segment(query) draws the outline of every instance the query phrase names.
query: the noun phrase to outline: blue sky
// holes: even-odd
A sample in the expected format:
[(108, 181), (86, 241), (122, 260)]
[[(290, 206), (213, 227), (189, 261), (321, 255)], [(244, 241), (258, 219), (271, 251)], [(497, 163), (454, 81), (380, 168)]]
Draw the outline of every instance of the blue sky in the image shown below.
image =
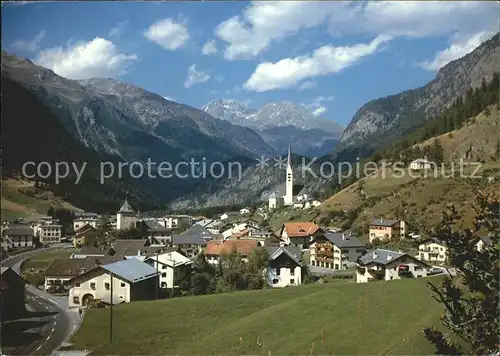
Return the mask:
[(117, 78), (185, 104), (200, 107), (215, 99), (236, 99), (256, 109), (269, 102), (286, 100), (307, 106), (315, 114), (335, 121), (346, 126), (358, 109), (369, 100), (423, 85), (433, 78), (441, 66), (468, 53), (498, 30), (498, 12), (500, 8), (498, 2), (429, 1), (411, 2), (278, 2), (140, 2), (68, 2), (8, 4), (2, 2), (2, 48), (53, 70), (58, 74), (73, 79), (101, 76)]

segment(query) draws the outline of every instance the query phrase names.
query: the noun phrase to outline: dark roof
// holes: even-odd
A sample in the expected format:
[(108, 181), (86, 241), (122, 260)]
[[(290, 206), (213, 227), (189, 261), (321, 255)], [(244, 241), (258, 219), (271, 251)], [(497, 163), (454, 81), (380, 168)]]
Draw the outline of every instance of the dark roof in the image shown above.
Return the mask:
[(34, 236), (33, 231), (29, 225), (23, 224), (9, 224), (7, 229), (5, 230), (5, 234), (8, 236)]
[(360, 257), (358, 261), (362, 265), (366, 265), (372, 263), (383, 265), (386, 265), (397, 259), (398, 259), (404, 256), (419, 262), (427, 266), (429, 265), (422, 261), (420, 261), (414, 257), (404, 253), (385, 249), (376, 249), (366, 253), (366, 254)]
[(129, 205), (127, 198), (121, 207), (119, 211), (119, 212), (124, 213), (135, 213), (135, 212), (132, 208), (130, 204)]
[[(14, 277), (25, 284), (29, 284), (29, 282), (16, 272), (10, 267), (6, 267), (2, 266), (1, 269), (1, 273), (2, 281), (3, 282), (6, 281), (8, 285), (8, 279)], [(2, 282), (2, 289), (3, 290), (4, 290), (4, 286)], [(8, 277), (10, 276), (8, 275), (12, 276), (12, 277)]]
[(88, 223), (86, 224), (80, 228), (76, 230), (75, 235), (75, 236), (84, 235), (91, 232), (96, 231), (96, 229)]
[(292, 247), (283, 247), (278, 246), (274, 247), (267, 247), (267, 249), (269, 256), (269, 260), (273, 260), (277, 258), (283, 253), (287, 254), (290, 258), (296, 262), (296, 263), (301, 264), (301, 257), (302, 253), (300, 248)]
[(370, 223), (371, 226), (381, 226), (390, 227), (400, 221), (397, 219), (387, 219), (377, 218), (373, 218)]
[(343, 233), (325, 233), (324, 236), (336, 246), (339, 248), (362, 247), (366, 246), (355, 236), (347, 232)]
[(107, 251), (103, 250), (102, 248), (96, 247), (84, 247), (82, 248), (73, 254), (80, 255), (103, 255), (101, 256), (107, 255)]
[(492, 245), (492, 241), (490, 236), (484, 235), (486, 236), (480, 236), (480, 240), (484, 242), (483, 243), (487, 246), (491, 246)]
[(148, 232), (169, 232), (172, 230), (170, 229), (165, 227), (156, 221), (150, 220), (144, 220), (143, 223), (145, 223), (148, 229)]
[(209, 231), (204, 227), (198, 224), (195, 224), (181, 234), (182, 235), (200, 235), (205, 238), (213, 238), (214, 234)]
[(445, 246), (447, 246), (446, 242), (442, 240), (437, 239), (439, 238), (431, 237), (433, 238), (428, 238), (421, 241), (420, 244), (432, 243), (436, 243)]
[(190, 235), (186, 234), (186, 235), (182, 234), (180, 235), (176, 235), (172, 236), (172, 240), (173, 244), (177, 245), (190, 244), (201, 245), (205, 245), (207, 244), (205, 240), (201, 234), (196, 234)]
[(142, 239), (134, 240), (136, 239), (117, 239), (113, 246), (113, 250), (115, 251), (115, 255), (122, 256), (135, 256), (138, 254), (138, 250), (143, 249), (145, 246), (147, 241)]
[(101, 265), (109, 263), (115, 261), (122, 259), (114, 256), (105, 256), (103, 257), (91, 257), (80, 259), (62, 258), (58, 258), (54, 259), (44, 272), (45, 276), (52, 277), (75, 277), (79, 275), (95, 268)]

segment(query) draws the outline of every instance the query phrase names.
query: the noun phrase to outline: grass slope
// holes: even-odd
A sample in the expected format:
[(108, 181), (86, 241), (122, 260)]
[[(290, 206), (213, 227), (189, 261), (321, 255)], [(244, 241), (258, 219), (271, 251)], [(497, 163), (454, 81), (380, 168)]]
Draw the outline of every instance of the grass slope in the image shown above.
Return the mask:
[(439, 325), (440, 306), (431, 297), (425, 279), (358, 284), (340, 281), (328, 284), (303, 286), (278, 290), (249, 291), (147, 302), (137, 302), (114, 307), (113, 344), (108, 343), (109, 309), (96, 309), (88, 312), (81, 327), (71, 340), (74, 349), (92, 350), (94, 354), (109, 354), (230, 355), (250, 354), (255, 355), (300, 355), (421, 354), (431, 354), (435, 350), (423, 337), (422, 328), (433, 325)]
[(70, 258), (71, 254), (79, 250), (75, 248), (60, 248), (58, 249), (44, 252), (37, 255), (33, 257), (29, 258), (22, 264), (21, 269), (23, 271), (33, 268), (33, 269), (37, 269), (44, 270), (51, 264), (54, 259), (59, 258)]
[(28, 220), (37, 218), (43, 215), (46, 215), (48, 210), (51, 206), (55, 208), (63, 208), (76, 211), (82, 211), (82, 210), (62, 200), (51, 192), (34, 187), (34, 182), (18, 179), (2, 179), (2, 186), (1, 209), (1, 220), (11, 220), (22, 217)]

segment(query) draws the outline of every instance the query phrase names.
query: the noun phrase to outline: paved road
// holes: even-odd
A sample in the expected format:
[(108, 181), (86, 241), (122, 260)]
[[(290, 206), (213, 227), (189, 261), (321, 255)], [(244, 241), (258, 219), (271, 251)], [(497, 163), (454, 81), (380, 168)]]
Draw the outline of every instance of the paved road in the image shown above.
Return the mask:
[[(58, 304), (51, 295), (41, 291), (32, 286), (26, 286), (26, 314), (16, 320), (10, 321), (6, 321), (3, 326), (2, 337), (3, 354), (14, 355), (50, 355), (65, 341), (69, 334), (73, 329), (73, 320), (69, 312), (63, 307)], [(51, 247), (25, 253), (6, 259), (2, 262), (2, 266), (12, 267), (14, 271), (19, 272), (22, 261), (27, 258), (42, 252), (57, 248)]]

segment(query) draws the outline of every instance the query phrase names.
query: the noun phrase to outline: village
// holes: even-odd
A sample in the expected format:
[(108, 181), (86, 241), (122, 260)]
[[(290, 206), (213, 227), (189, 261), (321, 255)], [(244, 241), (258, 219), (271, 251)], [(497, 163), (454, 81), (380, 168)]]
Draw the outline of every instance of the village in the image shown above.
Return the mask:
[[(70, 239), (63, 235), (61, 222), (48, 215), (32, 222), (5, 222), (2, 227), (2, 247), (4, 251), (40, 247), (71, 245), (74, 251), (68, 258), (54, 258), (45, 269), (22, 271), (25, 275), (36, 274), (44, 280), (40, 286), (45, 292), (67, 296), (69, 308), (81, 308), (181, 296), (202, 287), (192, 284), (193, 274), (201, 268), (194, 266), (207, 264), (213, 268), (223, 268), (235, 258), (248, 266), (250, 259), (256, 267), (264, 285), (258, 283), (247, 288), (284, 288), (313, 282), (320, 283), (326, 278), (345, 278), (357, 283), (408, 278), (421, 278), (442, 273), (451, 273), (446, 269), (447, 255), (447, 244), (432, 237), (425, 237), (409, 232), (406, 221), (384, 217), (373, 217), (370, 223), (368, 236), (358, 236), (351, 231), (321, 226), (309, 221), (285, 221), (278, 230), (263, 228), (259, 222), (251, 218), (250, 208), (243, 208), (239, 211), (223, 213), (211, 219), (204, 216), (172, 215), (153, 217), (138, 213), (126, 199), (114, 216), (103, 216), (91, 212), (76, 214), (72, 222), (74, 234)], [(296, 195), (289, 151), (286, 181), (282, 190), (270, 195), (267, 207), (262, 207), (257, 211), (279, 209), (285, 206), (296, 208), (313, 207), (320, 202), (309, 197), (303, 189)], [(384, 244), (395, 240), (407, 240), (417, 247), (417, 253), (385, 248)], [(478, 251), (492, 243), (486, 235), (479, 239), (476, 246)], [(203, 284), (198, 277), (193, 283)]]

